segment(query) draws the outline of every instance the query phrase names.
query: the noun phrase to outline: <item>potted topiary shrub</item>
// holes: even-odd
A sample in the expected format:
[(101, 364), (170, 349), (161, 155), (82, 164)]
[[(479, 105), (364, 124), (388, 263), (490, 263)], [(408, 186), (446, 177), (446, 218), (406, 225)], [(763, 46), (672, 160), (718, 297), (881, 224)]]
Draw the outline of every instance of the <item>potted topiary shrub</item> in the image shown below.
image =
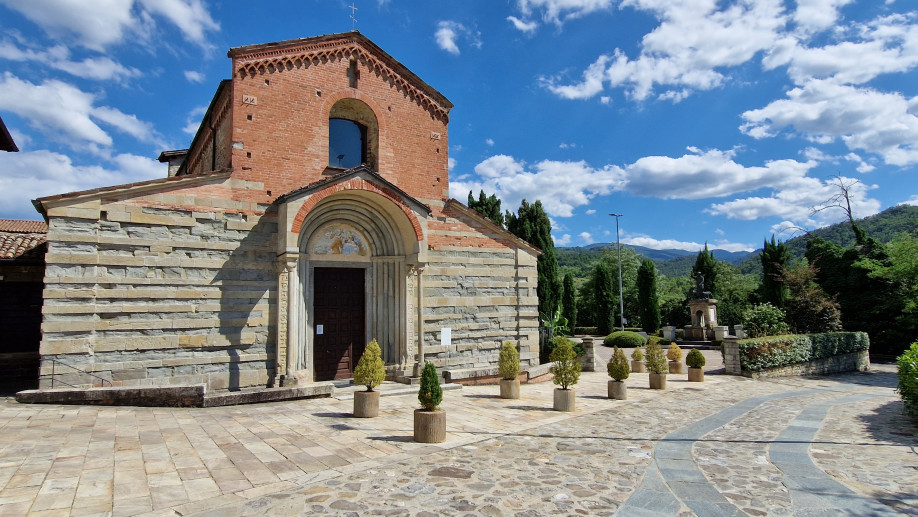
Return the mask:
[(520, 399), (520, 382), (518, 378), (521, 370), (519, 354), (516, 348), (511, 341), (505, 341), (500, 349), (499, 358), (500, 392), (500, 397), (504, 399)]
[(611, 360), (607, 365), (607, 370), (609, 375), (613, 380), (608, 381), (608, 397), (619, 400), (627, 400), (627, 389), (624, 380), (628, 378), (630, 372), (627, 358), (622, 350), (615, 346)]
[(686, 355), (686, 364), (689, 366), (688, 371), (688, 380), (691, 382), (704, 382), (704, 372), (703, 367), (706, 363), (706, 359), (699, 349), (694, 348)]
[(581, 364), (570, 340), (565, 339), (558, 342), (552, 351), (549, 359), (554, 363), (550, 370), (554, 377), (553, 382), (561, 387), (554, 390), (553, 408), (557, 411), (571, 412), (575, 411), (575, 389), (569, 388), (578, 382), (581, 369)]
[(665, 389), (666, 385), (667, 363), (665, 354), (659, 344), (654, 343), (647, 346), (645, 362), (649, 375), (650, 389)]
[(683, 373), (682, 362), (683, 355), (680, 347), (675, 342), (669, 345), (666, 355), (669, 360), (669, 373), (678, 374)]
[(646, 371), (644, 363), (644, 353), (642, 347), (638, 346), (633, 350), (631, 357), (631, 371), (635, 373), (645, 373)]
[(445, 441), (446, 431), (446, 412), (438, 407), (442, 401), (442, 389), (440, 385), (436, 369), (432, 363), (427, 362), (422, 373), (418, 395), (421, 408), (414, 411), (414, 440), (423, 443), (439, 443)]
[(384, 362), (381, 358), (381, 349), (374, 338), (366, 347), (354, 371), (354, 384), (365, 385), (367, 389), (363, 391), (357, 391), (354, 395), (354, 409), (353, 413), (355, 417), (369, 418), (378, 416), (380, 392), (373, 389), (384, 381), (386, 375)]

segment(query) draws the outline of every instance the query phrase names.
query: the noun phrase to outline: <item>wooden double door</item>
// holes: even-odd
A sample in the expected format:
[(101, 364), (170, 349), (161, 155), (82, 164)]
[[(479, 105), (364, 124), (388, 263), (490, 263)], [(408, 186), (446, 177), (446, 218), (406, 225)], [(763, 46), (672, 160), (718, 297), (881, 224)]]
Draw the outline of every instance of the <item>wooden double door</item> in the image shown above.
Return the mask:
[(322, 381), (351, 378), (358, 359), (365, 349), (365, 268), (336, 268), (316, 267), (314, 271), (313, 290), (313, 343), (315, 375), (316, 381)]

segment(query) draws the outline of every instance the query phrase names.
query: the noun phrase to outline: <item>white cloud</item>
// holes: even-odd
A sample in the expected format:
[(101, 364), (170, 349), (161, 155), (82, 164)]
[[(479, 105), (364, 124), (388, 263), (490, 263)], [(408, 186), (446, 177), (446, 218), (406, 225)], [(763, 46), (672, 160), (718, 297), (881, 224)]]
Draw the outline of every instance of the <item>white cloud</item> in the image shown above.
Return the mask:
[(703, 151), (690, 146), (690, 153), (677, 158), (663, 156), (646, 156), (625, 167), (626, 175), (625, 189), (634, 195), (658, 197), (664, 199), (698, 199), (727, 196), (766, 187), (778, 188), (804, 176), (817, 162), (801, 162), (787, 159), (766, 162), (764, 166), (748, 167), (734, 161), (735, 151), (723, 151), (715, 149)]
[(620, 189), (622, 185), (622, 170), (611, 166), (600, 169), (593, 168), (584, 162), (558, 161), (543, 160), (530, 166), (507, 155), (495, 155), (478, 164), (475, 168), (478, 179), (466, 181), (451, 181), (450, 188), (452, 197), (467, 195), (470, 190), (476, 192), (482, 189), (496, 194), (506, 207), (518, 207), (522, 199), (541, 200), (547, 213), (555, 217), (572, 217), (575, 207), (587, 205), (592, 198)]
[(859, 155), (852, 152), (853, 153), (848, 153), (845, 157), (846, 160), (857, 164), (856, 170), (862, 173), (866, 173), (871, 172), (877, 168), (865, 160)]
[(108, 47), (127, 41), (129, 36), (145, 40), (149, 37), (155, 24), (154, 15), (165, 18), (179, 29), (187, 41), (209, 48), (206, 38), (207, 32), (219, 30), (219, 25), (212, 18), (201, 0), (98, 0), (90, 2), (78, 0), (0, 0), (2, 4), (18, 12), (41, 27), (52, 38), (73, 41), (86, 48), (102, 52)]
[(207, 106), (198, 106), (190, 111), (186, 117), (186, 124), (182, 131), (187, 134), (194, 135), (198, 130), (201, 124), (203, 116), (207, 110)]
[(141, 121), (134, 115), (126, 114), (114, 108), (104, 106), (95, 108), (91, 112), (91, 116), (112, 126), (142, 142), (148, 142), (160, 148), (170, 147), (165, 142), (162, 136), (153, 129), (153, 125), (148, 122)]
[(514, 16), (508, 16), (507, 20), (511, 22), (516, 29), (522, 32), (529, 34), (534, 33), (538, 27), (538, 23), (534, 21), (525, 21), (518, 18)]
[(448, 164), (448, 170), (451, 172), (455, 167), (457, 163), (457, 162), (454, 158), (450, 157), (449, 157), (447, 162)]
[(203, 83), (206, 78), (204, 74), (196, 71), (187, 70), (183, 72), (185, 77), (189, 82), (196, 83)]
[(791, 128), (812, 141), (825, 144), (841, 139), (850, 150), (860, 150), (880, 155), (887, 164), (903, 166), (918, 163), (918, 97), (908, 99), (898, 93), (884, 93), (872, 89), (838, 84), (827, 80), (811, 80), (803, 86), (788, 91), (786, 99), (774, 101), (763, 108), (745, 112), (741, 116), (746, 122), (739, 128), (745, 133), (757, 139), (775, 136), (786, 128)]
[(584, 231), (579, 234), (579, 237), (583, 243), (587, 244), (591, 244), (593, 241), (593, 236), (589, 233)]
[(907, 200), (900, 203), (898, 204), (901, 205), (911, 205), (918, 206), (918, 195), (913, 195)]
[(70, 192), (165, 177), (166, 173), (164, 166), (153, 159), (129, 154), (116, 155), (111, 161), (118, 167), (109, 169), (99, 165), (83, 166), (73, 164), (72, 160), (67, 156), (45, 150), (28, 152), (10, 153), (0, 162), (0, 217), (9, 218), (36, 218), (37, 214), (30, 203), (31, 199)]
[(560, 238), (553, 235), (552, 236), (553, 241), (555, 246), (568, 246), (571, 242), (571, 234), (563, 234)]
[(489, 146), (493, 146), (495, 145), (495, 141), (493, 139), (489, 138), (488, 137), (485, 141), (485, 144)]
[(567, 20), (581, 17), (596, 11), (610, 9), (613, 5), (613, 0), (517, 0), (518, 7), (525, 16), (529, 16), (535, 11), (541, 11), (543, 20), (560, 26)]
[(806, 34), (811, 34), (833, 26), (839, 17), (839, 9), (848, 4), (852, 3), (854, 0), (796, 0), (797, 8), (793, 14), (793, 18), (799, 30)]
[(130, 78), (139, 77), (143, 74), (136, 68), (124, 66), (107, 57), (87, 58), (80, 61), (74, 61), (70, 59), (70, 51), (67, 47), (60, 45), (54, 46), (45, 51), (28, 49), (23, 50), (8, 42), (0, 42), (0, 59), (6, 59), (14, 61), (34, 61), (85, 79), (100, 80), (112, 80), (123, 82)]
[(612, 101), (611, 97), (607, 96), (601, 96), (600, 99), (601, 104), (606, 105), (608, 105), (612, 103)]
[[(701, 251), (704, 247), (704, 243), (681, 241), (673, 239), (656, 239), (643, 234), (629, 234), (622, 237), (621, 243), (636, 246), (640, 246), (656, 250), (673, 249), (689, 251)], [(723, 240), (718, 240), (709, 247), (733, 252), (740, 251), (751, 251), (757, 248), (753, 245), (744, 243), (733, 243)]]
[(593, 215), (597, 213), (598, 212), (594, 209), (589, 209), (584, 213), (587, 215)]
[(612, 55), (602, 54), (584, 73), (580, 83), (560, 86), (558, 77), (545, 80), (544, 85), (562, 98), (577, 99), (589, 98), (602, 91), (605, 81), (613, 87), (626, 87), (630, 97), (639, 101), (650, 97), (656, 84), (667, 89), (660, 98), (678, 102), (695, 90), (707, 90), (720, 86), (725, 78), (718, 69), (741, 65), (773, 45), (787, 21), (781, 0), (742, 0), (725, 5), (706, 0), (675, 2), (660, 0), (624, 0), (620, 5), (650, 12), (660, 20), (660, 25), (642, 38), (640, 56), (632, 60), (619, 48)]
[(435, 40), (440, 48), (452, 54), (457, 55), (461, 54), (458, 44), (459, 39), (467, 40), (473, 46), (477, 48), (481, 47), (482, 43), (478, 32), (474, 32), (458, 22), (452, 21), (439, 21), (437, 29), (435, 33)]

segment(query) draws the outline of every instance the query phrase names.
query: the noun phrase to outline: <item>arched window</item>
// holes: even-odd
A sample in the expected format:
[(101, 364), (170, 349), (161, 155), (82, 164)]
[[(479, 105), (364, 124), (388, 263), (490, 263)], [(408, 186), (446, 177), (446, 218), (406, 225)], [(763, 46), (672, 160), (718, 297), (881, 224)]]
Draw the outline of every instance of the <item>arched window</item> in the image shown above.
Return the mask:
[(376, 115), (368, 105), (357, 99), (347, 98), (336, 102), (329, 113), (329, 167), (348, 169), (364, 164), (372, 170), (378, 170), (378, 150), (379, 130)]
[(365, 163), (367, 159), (367, 148), (366, 143), (367, 127), (348, 119), (332, 118), (329, 121), (329, 166), (338, 168), (349, 169)]

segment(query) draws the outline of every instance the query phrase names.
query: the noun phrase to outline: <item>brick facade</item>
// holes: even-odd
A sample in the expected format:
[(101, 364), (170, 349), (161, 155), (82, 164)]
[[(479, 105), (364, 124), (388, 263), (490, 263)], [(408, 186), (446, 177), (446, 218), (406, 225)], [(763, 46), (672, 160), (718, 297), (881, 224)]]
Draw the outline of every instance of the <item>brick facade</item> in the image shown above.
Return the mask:
[[(101, 383), (93, 374), (125, 387), (205, 383), (209, 389), (232, 389), (316, 381), (313, 345), (324, 323), (316, 320), (312, 287), (317, 271), (333, 268), (364, 269), (366, 281), (366, 339), (379, 339), (391, 377), (407, 376), (424, 359), (448, 369), (494, 368), (502, 340), (518, 342), (524, 365), (537, 364), (536, 250), (448, 196), (447, 129), (450, 102), (357, 32), (232, 49), (232, 79), (222, 82), (176, 177), (38, 199), (49, 221), (42, 345), (42, 387), (49, 387), (52, 368), (61, 381), (83, 386)], [(366, 125), (368, 164), (348, 171), (329, 166), (329, 118), (340, 114)], [(359, 253), (323, 246), (322, 235), (341, 231), (355, 239)], [(53, 359), (82, 370), (63, 375)], [(442, 328), (452, 329), (451, 344), (441, 346)]]

